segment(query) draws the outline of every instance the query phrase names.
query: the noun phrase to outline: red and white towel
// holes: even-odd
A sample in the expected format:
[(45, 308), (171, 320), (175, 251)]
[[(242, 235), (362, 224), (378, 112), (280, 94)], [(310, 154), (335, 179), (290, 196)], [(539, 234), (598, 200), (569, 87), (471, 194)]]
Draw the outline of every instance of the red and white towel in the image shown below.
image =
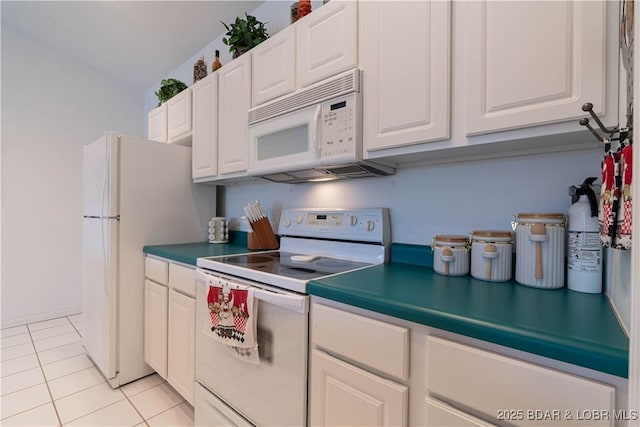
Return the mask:
[(253, 288), (236, 284), (227, 284), (221, 285), (211, 278), (208, 283), (208, 290), (207, 303), (211, 321), (207, 325), (207, 333), (214, 339), (226, 345), (235, 356), (250, 363), (259, 363), (257, 339), (257, 308), (258, 304), (254, 302)]
[(626, 142), (615, 152), (611, 152), (609, 145), (602, 162), (602, 184), (600, 198), (599, 218), (601, 242), (604, 247), (611, 247), (617, 249), (630, 249), (632, 240), (632, 161), (633, 147), (630, 142)]

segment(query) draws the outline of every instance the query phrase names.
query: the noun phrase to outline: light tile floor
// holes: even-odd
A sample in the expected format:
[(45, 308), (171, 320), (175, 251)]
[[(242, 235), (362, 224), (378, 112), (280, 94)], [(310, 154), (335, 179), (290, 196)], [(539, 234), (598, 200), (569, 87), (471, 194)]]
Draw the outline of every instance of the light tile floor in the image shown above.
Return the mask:
[(82, 315), (71, 316), (0, 330), (0, 426), (194, 426), (194, 409), (156, 373), (113, 390), (99, 371), (85, 353), (81, 343), (82, 325)]

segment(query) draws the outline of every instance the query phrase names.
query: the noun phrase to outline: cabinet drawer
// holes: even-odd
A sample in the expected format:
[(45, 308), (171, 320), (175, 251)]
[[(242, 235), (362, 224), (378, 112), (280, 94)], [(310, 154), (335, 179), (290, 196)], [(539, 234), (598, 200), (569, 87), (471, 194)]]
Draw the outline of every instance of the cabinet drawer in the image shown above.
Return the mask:
[(195, 269), (190, 268), (171, 263), (169, 266), (169, 282), (171, 288), (195, 298), (196, 294), (196, 286)]
[[(613, 416), (610, 420), (596, 419), (579, 420), (582, 413), (592, 414), (596, 411), (613, 411), (615, 399), (615, 388), (610, 386), (515, 359), (435, 337), (429, 337), (427, 341), (427, 384), (429, 393), (449, 402), (480, 412), (490, 419), (497, 419), (518, 425), (562, 425), (578, 422), (582, 425), (614, 425)], [(502, 413), (510, 418), (508, 420), (500, 415)]]
[(409, 368), (409, 329), (393, 325), (380, 321), (314, 303), (312, 315), (312, 336), (313, 344), (402, 380), (407, 380)]
[(426, 426), (453, 427), (464, 426), (477, 427), (492, 427), (493, 425), (474, 417), (448, 405), (428, 397), (425, 402), (426, 404)]
[(153, 258), (147, 256), (145, 259), (145, 276), (150, 279), (159, 284), (168, 285), (168, 262)]

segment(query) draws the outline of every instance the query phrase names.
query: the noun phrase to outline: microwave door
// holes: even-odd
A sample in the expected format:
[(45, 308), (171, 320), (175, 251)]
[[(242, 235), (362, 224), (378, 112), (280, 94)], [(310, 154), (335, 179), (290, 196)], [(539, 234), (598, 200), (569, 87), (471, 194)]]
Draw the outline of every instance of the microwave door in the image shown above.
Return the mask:
[(254, 175), (289, 171), (293, 169), (304, 169), (319, 166), (321, 162), (321, 158), (319, 146), (319, 138), (321, 114), (321, 105), (312, 105), (314, 106), (292, 112), (257, 123), (249, 126), (248, 136), (249, 140), (249, 174)]

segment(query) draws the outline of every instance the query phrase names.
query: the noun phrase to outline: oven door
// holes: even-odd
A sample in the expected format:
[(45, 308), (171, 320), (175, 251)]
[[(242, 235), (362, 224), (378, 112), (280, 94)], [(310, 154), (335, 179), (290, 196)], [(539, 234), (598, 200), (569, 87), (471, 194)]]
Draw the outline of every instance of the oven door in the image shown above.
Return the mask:
[(319, 143), (320, 139), (320, 120), (323, 106), (317, 104), (257, 123), (249, 125), (248, 133), (249, 159), (249, 174), (254, 176), (272, 173), (288, 171), (294, 169), (306, 169), (321, 165), (321, 159)]
[[(307, 394), (307, 362), (309, 297), (260, 284), (254, 284), (254, 302), (258, 301), (257, 333), (259, 364), (249, 363), (236, 357), (227, 346), (211, 338), (209, 310), (207, 304), (207, 277), (213, 275), (246, 285), (251, 283), (198, 269), (196, 321), (196, 380), (232, 409), (255, 425), (299, 426), (306, 425)], [(196, 402), (196, 413), (203, 410)]]

